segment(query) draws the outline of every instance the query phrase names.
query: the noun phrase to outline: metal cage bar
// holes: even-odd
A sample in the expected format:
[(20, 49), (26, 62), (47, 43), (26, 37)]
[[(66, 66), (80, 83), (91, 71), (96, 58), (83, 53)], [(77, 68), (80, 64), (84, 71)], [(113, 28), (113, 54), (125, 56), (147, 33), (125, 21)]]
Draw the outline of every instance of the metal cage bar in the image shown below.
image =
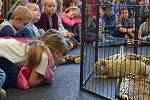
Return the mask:
[[(150, 92), (149, 89), (148, 91), (150, 79), (149, 81), (150, 52), (149, 51), (150, 47), (150, 43), (147, 41), (142, 41), (138, 40), (139, 20), (139, 5), (127, 5), (126, 7), (131, 9), (135, 11), (132, 17), (136, 19), (134, 23), (135, 27), (135, 33), (133, 38), (122, 38), (107, 34), (112, 31), (110, 30), (105, 30), (105, 28), (112, 26), (106, 26), (106, 23), (103, 27), (103, 21), (100, 20), (99, 13), (100, 10), (99, 7), (103, 7), (103, 9), (109, 5), (99, 4), (99, 0), (96, 0), (96, 3), (94, 4), (90, 1), (88, 4), (86, 0), (82, 0), (82, 18), (81, 39), (81, 52), (80, 75), (80, 89), (92, 94), (98, 95), (104, 99), (110, 99), (115, 100), (116, 98), (125, 99), (127, 98), (132, 100), (145, 100), (145, 97), (150, 98)], [(95, 26), (88, 28), (86, 28), (88, 20), (86, 19), (87, 15), (86, 11), (92, 5), (95, 5), (96, 9), (96, 15)], [(142, 88), (141, 90), (145, 92), (140, 92), (138, 88)], [(121, 18), (121, 13), (119, 13), (119, 18)], [(124, 5), (122, 6), (120, 5), (119, 7), (124, 7)], [(129, 84), (126, 87), (125, 84)], [(138, 93), (134, 92), (138, 90)], [(119, 23), (121, 22), (119, 19)], [(121, 92), (123, 91), (124, 93)]]

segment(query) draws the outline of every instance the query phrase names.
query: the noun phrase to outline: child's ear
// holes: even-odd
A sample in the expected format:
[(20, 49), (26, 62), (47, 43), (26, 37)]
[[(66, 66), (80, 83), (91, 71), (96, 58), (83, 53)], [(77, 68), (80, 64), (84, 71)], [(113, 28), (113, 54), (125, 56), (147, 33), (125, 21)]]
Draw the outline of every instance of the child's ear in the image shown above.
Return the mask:
[(16, 16), (12, 19), (17, 20), (22, 20), (17, 16)]

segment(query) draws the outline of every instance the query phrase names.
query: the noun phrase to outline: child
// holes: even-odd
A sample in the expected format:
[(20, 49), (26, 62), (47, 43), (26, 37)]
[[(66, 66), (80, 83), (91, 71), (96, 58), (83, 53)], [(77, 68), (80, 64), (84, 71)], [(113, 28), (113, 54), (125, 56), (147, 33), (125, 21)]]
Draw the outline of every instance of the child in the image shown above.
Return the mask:
[[(57, 5), (55, 0), (45, 0), (43, 3), (44, 11), (41, 15), (41, 17), (39, 21), (35, 24), (38, 28), (44, 29), (44, 31), (46, 31), (50, 29), (54, 29), (59, 30), (62, 34), (62, 36), (67, 37), (68, 41), (70, 42), (69, 40), (75, 35), (71, 32), (67, 32), (69, 31), (65, 29), (62, 24), (61, 19), (57, 14), (56, 11), (56, 7)], [(76, 42), (73, 43), (73, 48), (74, 47), (76, 47), (78, 43)], [(68, 44), (71, 44), (72, 45), (71, 43)], [(72, 47), (71, 45), (70, 47)]]
[(47, 0), (43, 1), (43, 7), (44, 11), (41, 15), (41, 16), (40, 20), (36, 23), (36, 26), (39, 28), (44, 29), (44, 31), (46, 31), (50, 29), (55, 29), (61, 31), (62, 34), (65, 35), (66, 35), (68, 31), (63, 28), (61, 21), (59, 18), (59, 17), (56, 12), (56, 9), (57, 5), (55, 0)]
[(145, 18), (146, 20), (145, 15), (149, 10), (149, 0), (140, 0), (140, 9), (139, 9), (140, 21), (139, 19), (141, 25), (144, 21), (145, 23)]
[(11, 7), (8, 12), (6, 18), (6, 20), (10, 20), (11, 18), (12, 13), (14, 9), (18, 6), (23, 6), (29, 3), (28, 0), (15, 0), (14, 4), (13, 1), (14, 0), (10, 0), (10, 5)]
[(150, 37), (150, 12), (148, 12), (146, 18), (145, 22), (141, 24), (139, 29), (138, 32), (138, 39), (141, 40), (145, 40), (149, 41)]
[(121, 17), (119, 21), (119, 26), (118, 24), (117, 32), (114, 33), (114, 37), (115, 36), (122, 38), (134, 38), (134, 34), (135, 28), (134, 29), (135, 24), (134, 26), (134, 20), (129, 19), (129, 15), (128, 10), (127, 8), (122, 8), (121, 11)]
[(112, 7), (111, 3), (107, 2), (105, 2), (103, 7), (102, 8), (104, 11), (104, 15), (103, 15), (99, 18), (103, 18), (101, 19), (103, 20), (105, 24), (105, 28), (104, 29), (106, 32), (106, 34), (113, 35), (113, 34), (116, 30), (116, 25), (115, 21), (116, 19), (115, 15), (113, 15), (112, 11)]
[(6, 95), (6, 93), (4, 89), (2, 89), (2, 87), (5, 81), (6, 77), (5, 73), (0, 67), (0, 100), (4, 98)]
[(70, 6), (72, 7), (67, 8), (64, 13), (62, 13), (61, 17), (62, 23), (64, 27), (64, 28), (73, 33), (74, 33), (76, 39), (77, 38), (79, 37), (79, 35), (78, 31), (77, 31), (79, 27), (78, 28), (78, 24), (82, 23), (81, 22), (81, 18), (80, 20), (81, 13), (79, 8), (74, 6)]
[(35, 23), (39, 20), (41, 16), (39, 6), (37, 4), (33, 3), (30, 3), (25, 6), (28, 8), (29, 8), (33, 16), (33, 17), (30, 23), (22, 29), (15, 35), (16, 37), (31, 38), (33, 39), (37, 37), (37, 36), (41, 36), (40, 35), (45, 33), (43, 29), (43, 33), (39, 33), (42, 31), (38, 31), (40, 30), (33, 24)]
[(85, 7), (85, 28), (86, 30), (92, 28), (96, 27), (95, 26), (94, 20), (92, 18), (92, 9), (90, 5), (89, 5)]
[[(27, 68), (31, 69), (31, 71), (27, 79), (27, 83), (29, 87), (35, 86), (37, 85), (51, 83), (54, 78), (54, 74), (53, 70), (55, 66), (60, 60), (67, 50), (66, 48), (67, 48), (66, 42), (62, 36), (59, 35), (61, 34), (57, 31), (49, 31), (44, 34), (44, 35), (39, 37), (40, 40), (43, 40), (43, 42), (38, 40), (33, 41), (31, 40), (26, 41), (28, 40), (9, 38), (11, 39), (1, 38), (0, 41), (0, 46), (3, 48), (0, 48), (1, 54), (0, 61), (1, 65), (0, 68), (2, 68), (5, 72), (7, 77), (5, 83), (4, 82), (4, 87), (8, 88), (9, 87), (13, 88), (18, 86), (17, 82), (18, 82), (17, 78), (19, 74), (19, 67), (15, 64), (24, 62), (24, 64)], [(20, 65), (21, 69), (24, 68), (26, 68)], [(23, 85), (24, 83), (20, 84)]]
[(22, 6), (19, 6), (13, 11), (10, 21), (5, 21), (0, 24), (0, 35), (1, 37), (8, 36), (12, 36), (12, 37), (16, 35), (14, 34), (18, 33), (16, 32), (25, 26), (30, 22), (32, 18), (32, 14), (30, 10), (26, 7)]
[[(94, 21), (96, 20), (96, 7), (95, 3), (96, 5), (96, 0), (85, 0), (85, 4), (87, 5), (90, 4), (91, 6), (91, 14)], [(98, 2), (101, 3), (101, 1)]]

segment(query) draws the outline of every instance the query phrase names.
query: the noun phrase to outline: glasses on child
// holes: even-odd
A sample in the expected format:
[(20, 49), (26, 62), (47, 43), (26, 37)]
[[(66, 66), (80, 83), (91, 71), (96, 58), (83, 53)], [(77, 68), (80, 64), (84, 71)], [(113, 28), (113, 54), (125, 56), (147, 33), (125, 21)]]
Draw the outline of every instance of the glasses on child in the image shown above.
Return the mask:
[(25, 26), (30, 23), (29, 22), (28, 20), (24, 20), (20, 18), (18, 18), (21, 23)]
[(27, 26), (25, 25), (29, 24), (29, 22), (21, 21), (24, 26)]

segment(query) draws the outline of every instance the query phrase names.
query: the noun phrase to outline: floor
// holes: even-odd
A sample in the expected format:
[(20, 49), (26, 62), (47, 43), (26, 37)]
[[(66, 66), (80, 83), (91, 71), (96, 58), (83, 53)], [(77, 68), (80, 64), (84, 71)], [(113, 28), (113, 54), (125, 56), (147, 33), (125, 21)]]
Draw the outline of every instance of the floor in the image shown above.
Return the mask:
[[(80, 74), (79, 70), (80, 66), (79, 64), (67, 64), (69, 65), (64, 65), (58, 66), (55, 72), (55, 79), (51, 85), (46, 85), (34, 87), (30, 89), (26, 90), (12, 89), (8, 89), (7, 92), (7, 97), (3, 100), (105, 100), (99, 97), (88, 93), (84, 91), (79, 89), (79, 82)], [(70, 52), (70, 54), (79, 54), (80, 52), (79, 48), (76, 49)]]

